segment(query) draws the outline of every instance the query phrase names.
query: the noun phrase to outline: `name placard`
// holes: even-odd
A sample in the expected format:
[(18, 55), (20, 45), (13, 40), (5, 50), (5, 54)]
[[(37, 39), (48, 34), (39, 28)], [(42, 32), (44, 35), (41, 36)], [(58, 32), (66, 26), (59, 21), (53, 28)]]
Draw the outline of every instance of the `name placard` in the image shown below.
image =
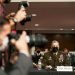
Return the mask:
[(57, 66), (57, 71), (71, 71), (69, 72), (73, 71), (73, 67), (71, 66)]

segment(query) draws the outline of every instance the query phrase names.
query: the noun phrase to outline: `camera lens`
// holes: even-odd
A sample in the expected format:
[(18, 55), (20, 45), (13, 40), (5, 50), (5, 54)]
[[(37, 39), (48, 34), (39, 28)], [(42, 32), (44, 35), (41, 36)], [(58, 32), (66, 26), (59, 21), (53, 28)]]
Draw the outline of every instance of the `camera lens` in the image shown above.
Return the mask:
[[(27, 42), (30, 46), (42, 46), (46, 44), (47, 44), (48, 41), (44, 35), (40, 34), (32, 34), (30, 35), (29, 35), (25, 37)], [(18, 34), (14, 35), (16, 34), (11, 34), (11, 40), (13, 38), (17, 40), (18, 40), (18, 39), (20, 35), (21, 34)]]

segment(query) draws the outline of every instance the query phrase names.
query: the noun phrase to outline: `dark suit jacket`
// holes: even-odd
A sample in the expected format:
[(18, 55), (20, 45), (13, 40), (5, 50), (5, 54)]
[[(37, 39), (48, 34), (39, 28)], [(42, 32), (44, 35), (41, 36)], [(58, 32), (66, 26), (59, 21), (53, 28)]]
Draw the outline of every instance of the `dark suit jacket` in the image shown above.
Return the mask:
[(20, 53), (19, 58), (19, 59), (16, 64), (15, 64), (13, 69), (9, 72), (9, 74), (1, 70), (0, 71), (0, 75), (27, 75), (27, 74), (32, 67), (32, 62), (31, 58), (30, 58), (25, 55)]

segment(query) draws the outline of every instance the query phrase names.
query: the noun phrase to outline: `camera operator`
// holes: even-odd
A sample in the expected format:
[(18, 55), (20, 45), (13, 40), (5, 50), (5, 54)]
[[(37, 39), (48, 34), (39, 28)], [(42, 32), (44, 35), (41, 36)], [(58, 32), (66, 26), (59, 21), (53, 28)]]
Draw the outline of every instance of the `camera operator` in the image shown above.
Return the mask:
[[(3, 50), (8, 48), (7, 47), (9, 40), (7, 35), (11, 33), (12, 24), (13, 25), (15, 25), (15, 22), (20, 22), (21, 21), (26, 18), (26, 13), (25, 8), (22, 7), (15, 15), (12, 19), (8, 19), (3, 16), (0, 16), (0, 51), (5, 51)], [(4, 53), (3, 56), (4, 58)], [(7, 55), (6, 57), (8, 58)], [(2, 61), (4, 62), (4, 60)], [(17, 21), (15, 21), (15, 20), (16, 20)], [(5, 65), (6, 64), (4, 64), (4, 65)]]
[[(17, 46), (15, 47), (18, 48), (20, 55), (19, 53), (19, 58), (17, 63), (16, 64), (16, 65), (13, 70), (14, 71), (11, 71), (9, 75), (13, 75), (17, 74), (18, 75), (22, 75), (20, 74), (25, 75), (27, 73), (29, 68), (32, 63), (30, 57), (29, 56), (27, 44), (25, 41), (25, 33), (23, 33), (24, 37), (22, 35), (20, 38), (17, 42), (13, 43)], [(8, 41), (8, 36), (7, 36), (10, 32), (11, 34), (11, 29), (12, 25), (15, 25), (15, 22), (19, 22), (26, 18), (26, 15), (25, 8), (21, 8), (15, 15), (12, 19), (8, 19), (2, 16), (0, 16), (0, 44), (1, 50), (2, 50), (6, 49), (7, 45), (9, 40)], [(0, 74), (2, 75), (4, 74), (1, 74), (3, 72), (1, 71), (0, 70)], [(6, 41), (3, 40), (6, 39)], [(3, 43), (4, 41), (4, 45)]]
[(19, 39), (17, 41), (13, 39), (11, 42), (15, 45), (19, 52), (19, 58), (16, 64), (15, 63), (13, 69), (8, 73), (10, 74), (6, 74), (4, 71), (0, 70), (0, 74), (3, 75), (28, 75), (26, 74), (30, 71), (28, 70), (31, 69), (32, 65), (32, 63), (30, 55), (28, 50), (28, 46), (25, 38), (26, 34), (26, 32), (23, 32)]

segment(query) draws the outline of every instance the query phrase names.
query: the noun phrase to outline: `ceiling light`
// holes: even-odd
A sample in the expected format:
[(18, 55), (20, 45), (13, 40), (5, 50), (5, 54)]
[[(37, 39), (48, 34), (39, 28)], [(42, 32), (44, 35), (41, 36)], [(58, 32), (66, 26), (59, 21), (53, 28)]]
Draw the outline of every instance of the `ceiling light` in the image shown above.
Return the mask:
[(60, 28), (60, 30), (65, 30), (62, 28)]
[(75, 29), (71, 29), (71, 30), (75, 30)]
[(40, 24), (35, 24), (35, 27), (38, 27), (39, 25)]
[(32, 14), (33, 17), (37, 16), (37, 14)]

